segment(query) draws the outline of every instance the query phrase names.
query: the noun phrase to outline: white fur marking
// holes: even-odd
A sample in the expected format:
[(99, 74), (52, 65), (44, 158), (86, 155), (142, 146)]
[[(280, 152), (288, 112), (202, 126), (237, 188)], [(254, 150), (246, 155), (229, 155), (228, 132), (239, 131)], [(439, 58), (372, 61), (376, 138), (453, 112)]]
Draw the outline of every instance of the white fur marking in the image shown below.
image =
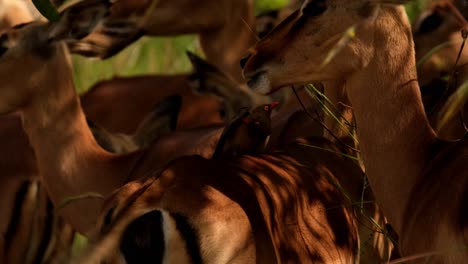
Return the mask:
[(191, 259), (187, 250), (186, 242), (181, 235), (179, 230), (177, 228), (175, 221), (169, 213), (165, 211), (161, 210), (163, 220), (162, 223), (164, 238), (164, 243), (165, 245), (163, 259), (163, 264), (169, 264), (176, 263), (178, 264), (191, 263)]

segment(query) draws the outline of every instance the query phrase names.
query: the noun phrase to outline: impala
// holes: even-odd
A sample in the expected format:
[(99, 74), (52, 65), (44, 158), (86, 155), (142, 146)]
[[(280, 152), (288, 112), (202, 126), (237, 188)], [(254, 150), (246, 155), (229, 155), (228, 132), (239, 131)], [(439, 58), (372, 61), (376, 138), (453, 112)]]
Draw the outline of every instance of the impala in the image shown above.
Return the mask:
[(143, 1), (123, 0), (117, 0), (111, 11), (111, 16), (107, 18), (103, 25), (84, 40), (71, 45), (71, 51), (89, 56), (97, 56), (101, 58), (106, 58), (115, 54), (142, 36), (173, 36), (183, 34), (198, 34), (201, 46), (209, 62), (214, 64), (237, 79), (238, 81), (242, 80), (240, 67), (238, 61), (255, 41), (254, 20), (253, 0), (223, 0), (219, 1), (203, 0), (147, 0)]
[[(173, 161), (154, 177), (129, 183), (117, 191), (107, 201), (96, 230), (96, 238), (89, 254), (79, 262), (98, 263), (118, 251), (128, 263), (308, 263), (312, 262), (331, 263), (359, 263), (357, 224), (350, 201), (360, 197), (362, 189), (361, 181), (364, 175), (358, 166), (352, 161), (334, 153), (340, 150), (324, 139), (316, 138), (294, 144), (282, 151), (258, 156), (243, 156), (226, 159), (209, 160), (199, 157), (186, 157)], [(309, 147), (303, 144), (322, 147), (333, 152), (326, 152)], [(370, 263), (377, 263), (384, 260), (374, 258)], [(373, 226), (363, 217), (359, 219)], [(346, 183), (345, 191), (339, 186)], [(312, 155), (315, 159), (306, 159)]]
[[(43, 263), (62, 259), (66, 259), (70, 257), (74, 232), (72, 228), (55, 213), (56, 208), (52, 204), (43, 186), (40, 182), (34, 153), (21, 126), (21, 121), (17, 114), (3, 115), (0, 124), (0, 133), (2, 140), (2, 150), (0, 157), (0, 167), (2, 171), (2, 182), (0, 190), (1, 195), (0, 204), (0, 259), (0, 263)], [(139, 127), (134, 135), (113, 134), (100, 127), (91, 126), (92, 133), (100, 145), (107, 150), (116, 153), (127, 153), (147, 146), (160, 136), (172, 132), (175, 128), (175, 124), (180, 106), (180, 97), (171, 97), (166, 99), (148, 115)]]
[[(329, 89), (325, 93), (331, 104), (327, 106), (332, 110), (336, 110), (331, 113), (336, 116), (334, 117), (329, 114), (324, 114), (324, 123), (323, 125), (327, 127), (327, 131), (324, 136), (333, 141), (338, 141), (342, 143), (346, 142), (347, 146), (355, 147), (356, 143), (350, 135), (354, 127), (343, 126), (343, 124), (353, 125), (353, 118), (352, 113), (347, 105), (349, 104), (346, 94), (342, 91), (331, 93)], [(300, 8), (303, 2), (302, 0), (291, 0), (287, 6), (279, 10), (272, 11), (256, 16), (256, 30), (258, 35), (263, 38), (276, 26), (293, 12)], [(246, 62), (247, 56), (241, 61), (241, 66)], [(295, 118), (297, 119), (306, 117), (299, 114)], [(327, 85), (334, 85), (336, 84), (330, 83)], [(335, 85), (340, 85), (339, 83)]]
[[(468, 80), (468, 69), (466, 66), (468, 62), (468, 50), (465, 46), (457, 63), (457, 59), (461, 46), (463, 40), (461, 32), (463, 24), (450, 7), (449, 1), (438, 1), (422, 12), (416, 20), (413, 27), (416, 56), (417, 61), (424, 60), (418, 67), (418, 79), (423, 90), (423, 98), (432, 101), (432, 105), (425, 102), (425, 108), (428, 113), (429, 119), (433, 127), (438, 127), (439, 116), (439, 112), (445, 101), (452, 92), (464, 82)], [(466, 127), (468, 123), (468, 103), (465, 107), (448, 122), (447, 126), (437, 129), (437, 135), (445, 139), (459, 139), (467, 132)], [(455, 0), (453, 5), (458, 7), (462, 14), (466, 16), (468, 10), (466, 4), (461, 0)], [(452, 75), (452, 71), (456, 74), (450, 77), (450, 87), (447, 87), (447, 83), (441, 82), (436, 79)], [(442, 47), (426, 59), (427, 54), (437, 47)]]
[[(465, 138), (457, 142), (444, 142), (436, 137), (425, 115), (418, 86), (411, 29), (403, 8), (388, 1), (307, 0), (301, 9), (290, 16), (262, 41), (258, 43), (244, 69), (244, 73), (252, 87), (261, 92), (267, 93), (289, 85), (325, 80), (333, 80), (343, 83), (355, 115), (361, 153), (370, 183), (379, 204), (400, 237), (400, 246), (403, 256), (422, 254), (429, 257), (429, 263), (464, 263), (468, 258), (466, 247), (468, 240), (467, 191), (468, 177), (468, 142)], [(327, 54), (342, 38), (344, 33), (354, 25), (357, 33), (326, 66), (320, 67)], [(337, 86), (325, 87), (333, 90)]]

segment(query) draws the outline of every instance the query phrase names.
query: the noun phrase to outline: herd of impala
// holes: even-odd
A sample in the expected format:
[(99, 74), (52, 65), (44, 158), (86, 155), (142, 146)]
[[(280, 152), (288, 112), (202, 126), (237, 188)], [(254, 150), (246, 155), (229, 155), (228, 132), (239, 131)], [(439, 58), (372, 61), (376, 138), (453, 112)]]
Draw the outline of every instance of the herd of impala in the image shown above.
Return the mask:
[[(399, 263), (468, 263), (468, 104), (461, 106), (444, 127), (438, 126), (441, 108), (455, 89), (468, 79), (468, 50), (463, 48), (462, 29), (467, 26), (468, 4), (463, 0), (441, 0), (428, 6), (411, 25), (402, 5), (408, 0), (295, 0), (282, 10), (254, 16), (254, 0), (83, 0), (61, 5), (59, 22), (46, 22), (29, 2), (21, 0), (0, 0), (0, 212), (0, 263)], [(187, 53), (193, 67), (192, 73), (173, 75), (150, 75), (102, 80), (80, 96), (75, 93), (70, 53), (104, 59), (112, 56), (143, 36), (171, 36), (181, 34), (197, 34), (206, 59)], [(78, 255), (72, 252), (75, 233), (88, 237), (88, 248)]]

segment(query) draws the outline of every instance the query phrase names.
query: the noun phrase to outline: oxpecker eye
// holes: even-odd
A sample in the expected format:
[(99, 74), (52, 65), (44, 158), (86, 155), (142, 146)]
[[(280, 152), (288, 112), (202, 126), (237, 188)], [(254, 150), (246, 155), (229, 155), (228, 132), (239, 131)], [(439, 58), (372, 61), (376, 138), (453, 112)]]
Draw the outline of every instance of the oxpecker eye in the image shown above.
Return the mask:
[(271, 103), (270, 106), (270, 110), (272, 110), (279, 106), (280, 102), (276, 101), (275, 101)]
[(309, 17), (315, 17), (320, 15), (324, 13), (326, 10), (327, 9), (326, 0), (312, 0), (306, 4), (303, 8), (302, 10), (302, 14)]
[(241, 68), (243, 69), (245, 66), (247, 62), (251, 56), (252, 55), (247, 55), (249, 56), (246, 56), (242, 58), (241, 57), (240, 64)]

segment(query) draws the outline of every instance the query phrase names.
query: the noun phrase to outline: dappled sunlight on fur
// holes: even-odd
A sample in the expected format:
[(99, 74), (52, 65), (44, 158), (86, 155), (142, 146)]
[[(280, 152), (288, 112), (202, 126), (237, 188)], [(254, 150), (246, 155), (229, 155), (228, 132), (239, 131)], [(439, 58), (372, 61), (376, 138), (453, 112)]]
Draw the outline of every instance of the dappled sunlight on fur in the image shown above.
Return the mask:
[[(115, 193), (109, 200), (101, 218), (98, 230), (109, 230), (97, 236), (97, 247), (101, 247), (108, 236), (119, 236), (119, 230), (133, 221), (141, 212), (151, 210), (163, 210), (184, 216), (196, 232), (202, 259), (209, 263), (218, 263), (220, 252), (232, 252), (229, 248), (238, 246), (240, 241), (232, 240), (223, 246), (207, 238), (218, 233), (220, 229), (206, 229), (208, 223), (228, 224), (229, 228), (222, 231), (224, 237), (237, 237), (236, 233), (240, 232), (239, 228), (253, 232), (253, 241), (249, 242), (251, 248), (254, 244), (257, 252), (240, 250), (231, 260), (255, 257), (257, 261), (272, 263), (272, 252), (277, 252), (277, 256), (281, 261), (300, 263), (311, 260), (341, 262), (347, 263), (356, 259), (359, 253), (358, 232), (358, 223), (352, 203), (336, 184), (342, 180), (347, 184), (343, 189), (356, 201), (360, 198), (363, 173), (355, 163), (349, 160), (344, 167), (336, 166), (334, 157), (341, 159), (338, 155), (294, 144), (284, 151), (265, 154), (258, 157), (248, 156), (211, 161), (198, 157), (186, 157), (170, 162), (163, 172), (152, 181), (146, 180), (144, 185), (130, 183), (129, 186), (143, 186), (132, 193), (125, 187)], [(331, 144), (321, 139), (312, 139), (309, 144)], [(306, 155), (314, 153), (320, 158), (310, 162)], [(211, 248), (210, 253), (203, 250), (205, 246)], [(112, 221), (107, 220), (112, 211)], [(246, 218), (250, 221), (250, 226), (245, 223)], [(144, 198), (153, 196), (156, 200)], [(110, 257), (103, 254), (100, 258)], [(268, 244), (271, 238), (274, 244)]]

